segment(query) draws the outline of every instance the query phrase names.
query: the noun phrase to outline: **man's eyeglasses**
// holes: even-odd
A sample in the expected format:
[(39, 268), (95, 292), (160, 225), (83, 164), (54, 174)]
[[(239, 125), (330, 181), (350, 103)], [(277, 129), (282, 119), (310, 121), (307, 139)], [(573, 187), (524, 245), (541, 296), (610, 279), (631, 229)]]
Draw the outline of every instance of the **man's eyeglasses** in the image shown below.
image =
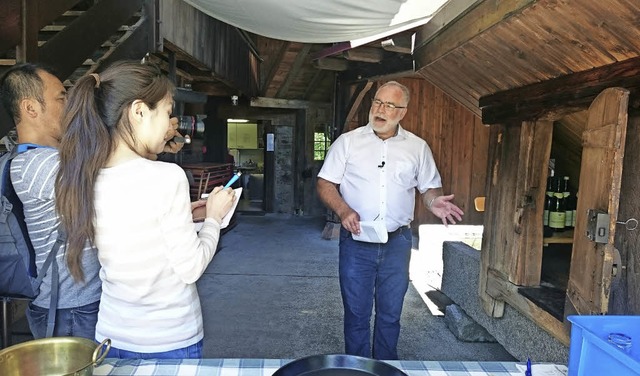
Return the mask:
[(402, 109), (407, 107), (405, 107), (396, 105), (392, 103), (386, 102), (382, 102), (382, 101), (378, 99), (374, 99), (372, 103), (372, 105), (376, 107), (383, 106), (385, 110), (389, 110)]

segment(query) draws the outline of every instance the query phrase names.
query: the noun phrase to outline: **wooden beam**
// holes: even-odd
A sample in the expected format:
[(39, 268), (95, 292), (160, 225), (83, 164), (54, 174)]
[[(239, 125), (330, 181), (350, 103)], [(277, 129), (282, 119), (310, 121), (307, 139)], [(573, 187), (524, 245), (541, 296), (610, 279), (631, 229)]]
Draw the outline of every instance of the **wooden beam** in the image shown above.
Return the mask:
[[(150, 61), (160, 67), (163, 71), (167, 72), (167, 75), (171, 80), (174, 84), (177, 80), (177, 76), (180, 76), (187, 81), (194, 81), (193, 77), (188, 73), (182, 70), (177, 68), (172, 71), (170, 65), (170, 63), (166, 61), (154, 54), (150, 54)], [(170, 52), (170, 55), (174, 56), (176, 55)], [(171, 56), (169, 58), (171, 61)]]
[(183, 88), (176, 88), (176, 91), (174, 95), (174, 101), (178, 102), (193, 103), (198, 103), (202, 104), (207, 102), (207, 96), (205, 93), (197, 92), (192, 90), (188, 90)]
[(304, 100), (308, 100), (314, 91), (316, 90), (317, 86), (323, 79), (327, 73), (327, 71), (323, 70), (316, 70), (316, 71), (305, 92), (303, 98)]
[(406, 77), (414, 74), (414, 63), (411, 55), (398, 54), (384, 60), (378, 64), (366, 64), (362, 63), (345, 72), (340, 74), (340, 80), (347, 82), (354, 82), (366, 80), (374, 80), (389, 79), (392, 77)]
[(286, 53), (291, 45), (291, 42), (284, 41), (281, 45), (277, 55), (271, 64), (269, 71), (265, 79), (262, 83), (262, 86), (260, 90), (261, 95), (263, 96), (265, 95), (273, 80)]
[(170, 41), (163, 39), (163, 47), (166, 47), (166, 49), (175, 53), (176, 55), (176, 59), (188, 62), (191, 65), (201, 70), (211, 71), (211, 68), (176, 45)]
[(359, 84), (357, 88), (356, 88), (348, 106), (347, 107), (347, 114), (342, 124), (342, 128), (343, 132), (348, 129), (348, 124), (351, 119), (357, 114), (361, 104), (364, 97), (369, 91), (373, 85), (374, 81), (367, 81)]
[(305, 109), (311, 107), (330, 107), (331, 103), (306, 101), (300, 100), (282, 99), (272, 98), (259, 97), (255, 98), (252, 98), (250, 102), (250, 107), (276, 108), (297, 109)]
[(329, 47), (314, 53), (311, 55), (311, 59), (314, 60), (320, 59), (335, 55), (352, 48), (350, 42), (340, 42), (342, 43), (337, 43)]
[(177, 79), (177, 61), (175, 52), (171, 51), (169, 51), (168, 56), (168, 76), (171, 81), (176, 85), (178, 84)]
[(313, 61), (313, 64), (316, 68), (321, 69), (335, 71), (345, 71), (349, 69), (349, 63), (347, 60), (336, 58), (324, 57), (326, 58), (321, 58)]
[(343, 56), (348, 60), (352, 61), (356, 61), (372, 63), (379, 63), (383, 59), (384, 55), (383, 50), (377, 48), (371, 47), (360, 47), (348, 50), (343, 52)]
[(229, 87), (221, 82), (207, 82), (197, 81), (192, 84), (193, 90), (199, 92), (203, 93), (209, 96), (225, 97), (229, 97), (237, 92), (236, 90)]
[(587, 108), (599, 93), (609, 87), (622, 87), (628, 89), (633, 93), (640, 91), (640, 57), (638, 57), (591, 70), (563, 76), (558, 78), (497, 93), (480, 98), (479, 103), (482, 113), (482, 119), (484, 124), (494, 124), (514, 119), (525, 120), (540, 118), (551, 112), (564, 107), (581, 108)]
[(483, 0), (476, 4), (471, 8), (468, 1), (457, 5), (461, 7), (467, 6), (467, 12), (463, 11), (462, 15), (453, 11), (449, 13), (444, 13), (441, 17), (437, 15), (417, 32), (414, 50), (414, 57), (418, 71), (445, 56), (455, 49), (467, 43), (485, 31), (507, 18), (536, 2), (536, 0)]
[(411, 36), (398, 36), (382, 41), (381, 46), (384, 50), (397, 53), (412, 54), (412, 40)]
[(509, 282), (498, 272), (490, 268), (487, 283), (487, 293), (493, 298), (497, 300), (504, 301), (517, 310), (566, 346), (569, 346), (570, 337), (568, 328), (560, 321), (528, 299), (518, 293), (518, 286)]
[(313, 44), (304, 44), (302, 49), (296, 56), (296, 58), (290, 69), (289, 69), (285, 80), (276, 93), (276, 97), (283, 97), (288, 91), (291, 84), (295, 79), (298, 75), (303, 64)]
[(21, 15), (20, 19), (21, 29), (21, 38), (16, 50), (16, 60), (21, 63), (28, 62), (34, 62), (38, 60), (38, 31), (39, 29), (37, 25), (39, 10), (39, 1), (35, 0), (21, 0)]

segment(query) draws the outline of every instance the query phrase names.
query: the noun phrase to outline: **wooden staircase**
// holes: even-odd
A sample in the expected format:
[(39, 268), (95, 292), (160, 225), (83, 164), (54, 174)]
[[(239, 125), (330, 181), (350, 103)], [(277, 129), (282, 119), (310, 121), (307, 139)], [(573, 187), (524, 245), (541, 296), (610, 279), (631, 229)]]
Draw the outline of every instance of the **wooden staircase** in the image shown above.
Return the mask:
[[(72, 86), (78, 78), (90, 73), (99, 72), (114, 61), (124, 59), (141, 59), (148, 52), (154, 52), (159, 44), (157, 40), (158, 32), (156, 10), (157, 0), (3, 0), (3, 11), (0, 15), (0, 75), (19, 62), (36, 62), (44, 64), (52, 68), (67, 87)], [(4, 112), (0, 110), (0, 137), (6, 136), (13, 127), (13, 122)]]
[[(26, 8), (20, 6), (8, 7), (8, 11), (15, 13), (0, 17), (0, 23), (3, 17), (11, 19), (27, 19), (28, 25), (30, 18), (51, 20), (34, 31), (31, 39), (27, 36), (17, 40), (10, 36), (16, 33), (9, 26), (0, 26), (0, 56), (0, 74), (18, 62), (26, 61), (43, 63), (52, 67), (64, 82), (65, 86), (71, 86), (79, 78), (86, 74), (100, 71), (113, 61), (121, 59), (141, 59), (144, 54), (155, 50), (155, 1), (139, 0), (78, 1), (60, 0), (33, 0), (26, 2)], [(50, 13), (46, 17), (38, 13), (64, 9), (64, 4), (72, 6), (53, 17)], [(33, 26), (23, 27), (17, 26), (21, 35), (28, 35)], [(27, 15), (35, 11), (36, 15)], [(35, 41), (28, 43), (30, 39)]]

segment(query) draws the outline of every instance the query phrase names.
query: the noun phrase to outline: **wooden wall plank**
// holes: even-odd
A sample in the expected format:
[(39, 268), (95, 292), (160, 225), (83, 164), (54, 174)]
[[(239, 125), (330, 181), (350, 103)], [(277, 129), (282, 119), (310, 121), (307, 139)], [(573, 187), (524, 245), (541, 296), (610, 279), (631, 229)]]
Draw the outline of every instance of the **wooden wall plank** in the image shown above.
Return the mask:
[[(543, 237), (543, 229), (542, 218), (547, 176), (547, 162), (549, 158), (552, 140), (553, 128), (553, 123), (549, 121), (540, 121), (536, 122), (526, 122), (522, 124), (520, 147), (520, 152), (518, 156), (519, 165), (517, 173), (517, 184), (515, 194), (517, 205), (511, 226), (514, 230), (515, 241), (510, 256), (510, 264), (509, 280), (513, 283), (520, 286), (538, 286), (540, 283), (542, 263)], [(501, 214), (509, 217), (506, 213)]]
[[(488, 167), (488, 159), (489, 155), (488, 151), (489, 145), (490, 128), (482, 123), (479, 117), (473, 116), (474, 125), (473, 126), (474, 131), (473, 136), (473, 144), (471, 176), (471, 183), (469, 195), (470, 199), (481, 196), (485, 196), (485, 190)], [(473, 208), (469, 208), (464, 214), (471, 223), (483, 223), (484, 212), (478, 212)]]
[[(621, 258), (621, 264), (617, 266), (617, 275), (613, 279), (611, 286), (609, 309), (609, 314), (634, 315), (640, 315), (640, 262), (640, 230), (627, 230), (623, 225), (619, 225), (615, 240), (615, 247), (619, 250)], [(620, 197), (619, 221), (625, 221), (631, 218), (639, 219), (640, 207), (640, 147), (640, 114), (637, 113), (629, 117), (621, 186)]]
[(202, 63), (216, 76), (250, 98), (258, 95), (259, 75), (254, 68), (254, 58), (249, 48), (239, 33), (233, 26), (225, 24), (201, 12), (187, 3), (177, 0), (167, 0), (159, 2), (160, 20), (162, 24), (162, 33), (164, 38)]
[(473, 210), (473, 197), (470, 192), (472, 183), (472, 160), (474, 149), (473, 144), (474, 128), (473, 115), (467, 111), (460, 111), (453, 113), (453, 120), (451, 137), (452, 141), (452, 155), (451, 176), (454, 177), (450, 182), (451, 192), (455, 194), (455, 197), (465, 197), (469, 199), (461, 201), (454, 200), (466, 214)]
[[(604, 313), (607, 309), (613, 259), (613, 247), (617, 226), (615, 225), (619, 207), (619, 198), (626, 134), (629, 91), (619, 88), (609, 88), (602, 92), (590, 106), (587, 125), (584, 135), (585, 144), (583, 150), (581, 170), (581, 182), (578, 195), (576, 225), (574, 235), (570, 272), (565, 309), (565, 314), (595, 314)], [(608, 213), (611, 219), (607, 243), (595, 243), (585, 236), (587, 229), (587, 218), (586, 214), (589, 209), (593, 209)], [(602, 135), (601, 129), (610, 129), (613, 142), (587, 144), (588, 134), (594, 132)]]
[(489, 147), (489, 158), (490, 164), (487, 169), (485, 210), (484, 219), (484, 226), (481, 249), (481, 264), (479, 276), (479, 281), (478, 292), (485, 313), (491, 317), (503, 317), (505, 302), (489, 295), (488, 291), (489, 277), (489, 269), (495, 269), (494, 264), (502, 256), (499, 252), (495, 250), (495, 244), (499, 244), (500, 239), (498, 239), (500, 227), (498, 221), (498, 211), (501, 205), (499, 187), (497, 184), (502, 166), (502, 158), (505, 146), (503, 141), (507, 128), (503, 125), (492, 125), (490, 128)]

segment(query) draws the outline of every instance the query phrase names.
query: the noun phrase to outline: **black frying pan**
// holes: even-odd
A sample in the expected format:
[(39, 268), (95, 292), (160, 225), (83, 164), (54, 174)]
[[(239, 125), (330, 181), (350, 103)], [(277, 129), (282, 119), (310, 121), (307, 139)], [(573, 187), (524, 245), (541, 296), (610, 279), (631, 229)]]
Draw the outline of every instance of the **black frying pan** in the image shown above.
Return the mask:
[(364, 376), (368, 375), (383, 376), (408, 376), (395, 367), (381, 361), (352, 355), (337, 354), (335, 355), (316, 355), (298, 359), (291, 362), (283, 366), (276, 371), (272, 376)]

